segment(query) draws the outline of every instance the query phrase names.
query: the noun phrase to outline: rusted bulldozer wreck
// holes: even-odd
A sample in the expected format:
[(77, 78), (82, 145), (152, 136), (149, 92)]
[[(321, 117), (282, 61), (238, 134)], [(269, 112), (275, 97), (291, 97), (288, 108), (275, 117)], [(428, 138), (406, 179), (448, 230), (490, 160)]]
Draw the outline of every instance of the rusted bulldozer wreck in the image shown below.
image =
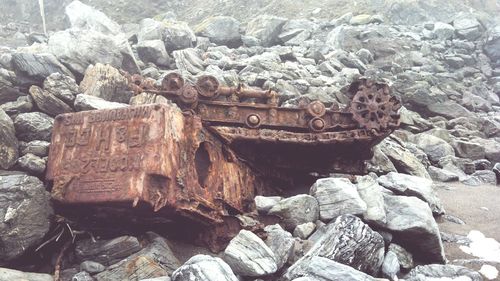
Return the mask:
[(213, 76), (202, 76), (193, 84), (185, 82), (179, 74), (171, 73), (165, 77), (161, 85), (155, 85), (154, 81), (137, 76), (127, 76), (132, 90), (137, 94), (142, 92), (155, 93), (169, 98), (175, 104), (158, 104), (64, 114), (56, 117), (50, 150), (47, 177), (52, 183), (52, 197), (66, 214), (95, 222), (103, 218), (140, 224), (155, 221), (167, 229), (198, 232), (209, 229), (204, 238), (214, 249), (240, 230), (232, 216), (254, 211), (254, 195), (280, 192), (276, 189), (297, 177), (318, 173), (323, 174), (333, 172), (364, 173), (364, 161), (372, 157), (372, 148), (399, 126), (399, 100), (390, 94), (388, 85), (363, 79), (353, 83), (348, 90), (352, 101), (345, 109), (327, 108), (320, 102), (301, 103), (295, 108), (278, 107), (278, 93), (258, 89), (221, 86)]

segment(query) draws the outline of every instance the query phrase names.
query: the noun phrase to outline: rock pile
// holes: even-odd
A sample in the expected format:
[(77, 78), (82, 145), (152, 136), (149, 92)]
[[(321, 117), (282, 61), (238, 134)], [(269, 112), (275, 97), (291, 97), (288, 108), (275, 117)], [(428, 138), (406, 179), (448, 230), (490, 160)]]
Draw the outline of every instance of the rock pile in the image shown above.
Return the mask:
[[(181, 259), (168, 240), (154, 233), (103, 240), (81, 239), (64, 260), (61, 280), (298, 280), (376, 280), (377, 276), (389, 279), (422, 280), (426, 278), (467, 278), (481, 281), (480, 274), (462, 267), (445, 265), (442, 239), (434, 217), (446, 213), (436, 195), (434, 182), (458, 181), (470, 185), (495, 184), (500, 177), (500, 24), (479, 17), (475, 12), (458, 14), (448, 22), (426, 22), (413, 25), (390, 25), (381, 15), (347, 15), (334, 19), (289, 19), (267, 15), (257, 15), (245, 25), (231, 17), (222, 16), (210, 17), (192, 28), (187, 23), (171, 19), (147, 18), (136, 24), (119, 25), (104, 14), (76, 0), (65, 8), (71, 28), (53, 33), (28, 47), (0, 48), (0, 169), (0, 218), (0, 266), (15, 265), (23, 255), (39, 246), (55, 221), (43, 177), (54, 118), (57, 114), (85, 110), (124, 107), (133, 104), (167, 102), (165, 98), (148, 93), (132, 96), (119, 69), (158, 80), (174, 70), (191, 79), (204, 74), (214, 75), (222, 84), (234, 86), (240, 83), (279, 91), (281, 107), (296, 105), (303, 99), (318, 99), (330, 106), (344, 107), (348, 101), (343, 89), (354, 79), (363, 76), (393, 81), (392, 89), (403, 101), (402, 128), (378, 145), (368, 166), (371, 174), (352, 181), (334, 177), (318, 179), (308, 192), (290, 197), (256, 197), (257, 212), (282, 217), (282, 224), (266, 226), (267, 240), (243, 229), (219, 257), (201, 254)], [(53, 280), (49, 275), (22, 272), (0, 268), (0, 280), (26, 279), (33, 280)]]

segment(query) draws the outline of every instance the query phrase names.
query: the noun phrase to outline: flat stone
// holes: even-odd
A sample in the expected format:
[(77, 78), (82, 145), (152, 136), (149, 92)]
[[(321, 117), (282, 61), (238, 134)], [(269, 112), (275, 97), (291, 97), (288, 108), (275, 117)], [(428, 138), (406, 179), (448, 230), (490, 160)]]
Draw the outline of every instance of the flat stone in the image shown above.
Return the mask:
[(19, 155), (18, 148), (18, 141), (16, 137), (16, 133), (13, 121), (1, 108), (0, 110), (0, 169), (8, 169), (12, 167), (16, 162)]
[(111, 240), (99, 240), (95, 242), (89, 239), (78, 241), (75, 250), (76, 256), (80, 261), (91, 260), (106, 265), (110, 265), (141, 250), (142, 248), (137, 238), (132, 236), (122, 236)]
[[(4, 265), (8, 262), (20, 257), (29, 249), (39, 244), (50, 229), (50, 220), (53, 214), (53, 210), (50, 203), (50, 195), (45, 189), (44, 185), (38, 178), (18, 172), (8, 172), (0, 171), (0, 205), (0, 234), (2, 247), (0, 247), (0, 265)], [(20, 280), (13, 277), (13, 279), (3, 279), (6, 280)], [(5, 274), (0, 274), (1, 281)], [(8, 271), (4, 276), (8, 276)]]
[(0, 268), (0, 281), (12, 281), (16, 280), (21, 281), (54, 281), (54, 280), (52, 276), (48, 274), (34, 273), (24, 272), (16, 270), (5, 268)]
[(436, 181), (445, 182), (451, 182), (458, 181), (460, 177), (456, 174), (450, 171), (436, 167), (432, 166), (429, 166), (428, 171), (432, 179)]
[(341, 215), (348, 214), (360, 215), (366, 212), (367, 208), (366, 204), (360, 197), (355, 186), (348, 179), (342, 178), (326, 178), (322, 179), (318, 179), (315, 184), (311, 187), (310, 194), (318, 201), (320, 220), (328, 221)]
[(251, 232), (246, 230), (241, 230), (237, 236), (232, 239), (226, 249), (225, 249), (223, 258), (236, 274), (244, 276), (262, 276), (274, 273), (278, 270), (275, 257), (271, 249), (257, 236)]
[(458, 156), (464, 158), (468, 158), (474, 160), (480, 159), (484, 159), (485, 157), (485, 148), (481, 145), (479, 143), (471, 142), (460, 140), (456, 140), (452, 143)]
[(234, 274), (228, 264), (227, 264), (221, 259), (216, 257), (212, 257), (207, 255), (196, 255), (188, 260), (185, 264), (178, 268), (172, 275), (172, 281), (183, 281), (187, 280), (192, 281), (237, 281), (239, 280)]
[(75, 110), (80, 111), (94, 110), (103, 109), (112, 109), (121, 108), (129, 106), (128, 104), (113, 102), (107, 101), (101, 98), (89, 95), (82, 94), (78, 94), (76, 98), (74, 104)]
[(17, 115), (14, 121), (14, 126), (16, 130), (16, 135), (19, 140), (28, 141), (36, 140), (51, 141), (51, 133), (54, 121), (54, 119), (47, 115), (43, 113), (39, 112), (31, 112), (29, 113), (24, 113)]
[(277, 215), (281, 217), (287, 229), (293, 230), (297, 225), (309, 222), (315, 222), (319, 217), (319, 208), (318, 201), (313, 197), (309, 195), (297, 195), (282, 200), (270, 209), (269, 214), (272, 215)]
[(455, 280), (459, 280), (460, 277), (467, 277), (463, 280), (479, 281), (483, 280), (482, 276), (477, 272), (467, 268), (461, 266), (453, 265), (430, 264), (428, 265), (420, 265), (413, 269), (409, 274), (405, 276), (405, 280), (410, 281), (415, 281), (431, 279), (444, 278)]
[(97, 273), (99, 273), (105, 270), (106, 268), (105, 266), (100, 263), (92, 261), (85, 261), (80, 264), (80, 270), (85, 271), (92, 274)]
[(4, 110), (8, 115), (13, 116), (14, 116), (21, 113), (31, 112), (33, 109), (33, 99), (29, 95), (27, 96), (21, 96), (17, 98), (17, 100), (0, 104), (0, 109)]
[(433, 184), (432, 180), (424, 178), (403, 174), (392, 172), (388, 174), (380, 177), (378, 179), (379, 184), (395, 193), (397, 195), (414, 196), (422, 200), (428, 204), (434, 214), (444, 214), (444, 208), (435, 191), (434, 192)]
[(38, 54), (26, 53), (14, 53), (12, 56), (12, 62), (14, 70), (16, 74), (16, 78), (20, 84), (27, 86), (29, 85), (36, 84), (41, 85), (45, 78), (54, 73), (61, 73), (69, 76), (73, 76), (71, 72), (66, 67), (60, 63), (54, 55), (47, 53)]
[(30, 153), (40, 157), (44, 157), (48, 156), (49, 149), (50, 143), (46, 141), (35, 140), (28, 143), (24, 143), (23, 145), (20, 145), (21, 153), (19, 154), (24, 155)]

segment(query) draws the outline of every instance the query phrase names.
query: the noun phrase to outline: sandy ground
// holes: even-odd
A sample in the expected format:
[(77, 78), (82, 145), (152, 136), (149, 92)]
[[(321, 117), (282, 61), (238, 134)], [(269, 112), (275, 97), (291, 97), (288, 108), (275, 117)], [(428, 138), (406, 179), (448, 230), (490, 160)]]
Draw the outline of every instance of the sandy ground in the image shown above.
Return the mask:
[[(467, 224), (462, 225), (442, 219), (438, 220), (441, 232), (456, 234), (465, 236), (472, 230), (477, 230), (483, 233), (487, 237), (493, 238), (500, 242), (500, 186), (481, 186), (475, 187), (455, 183), (443, 185), (437, 188), (438, 195), (444, 206), (447, 214), (459, 218)], [(452, 262), (457, 259), (474, 259), (474, 257), (465, 253), (459, 249), (459, 245), (452, 243), (445, 243), (445, 248), (447, 259)], [(476, 265), (467, 266), (479, 271), (480, 266)], [(492, 264), (500, 271), (500, 264)], [(493, 279), (500, 281), (500, 277)]]

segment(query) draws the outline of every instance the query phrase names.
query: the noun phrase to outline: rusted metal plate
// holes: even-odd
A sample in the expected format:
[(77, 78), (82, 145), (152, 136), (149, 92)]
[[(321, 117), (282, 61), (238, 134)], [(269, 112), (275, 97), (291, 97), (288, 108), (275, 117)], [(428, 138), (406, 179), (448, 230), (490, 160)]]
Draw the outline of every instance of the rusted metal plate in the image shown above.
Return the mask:
[(96, 204), (129, 203), (131, 207), (146, 201), (155, 211), (161, 210), (203, 221), (208, 224), (221, 221), (229, 208), (243, 213), (249, 209), (253, 200), (255, 186), (258, 182), (252, 170), (224, 151), (223, 144), (203, 128), (199, 116), (186, 116), (174, 105), (149, 105), (108, 110), (90, 111), (60, 115), (56, 119), (53, 131), (47, 174), (47, 178), (53, 182), (52, 195), (56, 201), (65, 204)]

